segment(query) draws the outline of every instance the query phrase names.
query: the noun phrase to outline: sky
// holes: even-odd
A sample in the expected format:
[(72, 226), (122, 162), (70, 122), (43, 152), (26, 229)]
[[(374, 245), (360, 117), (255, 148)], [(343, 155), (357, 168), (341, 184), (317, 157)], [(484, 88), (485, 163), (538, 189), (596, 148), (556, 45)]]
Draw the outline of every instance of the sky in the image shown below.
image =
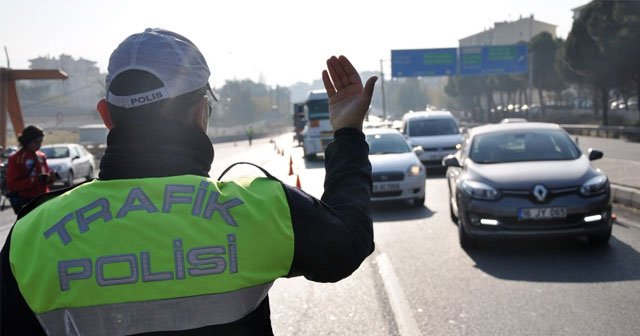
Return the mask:
[[(513, 21), (533, 14), (536, 20), (557, 25), (556, 35), (565, 39), (571, 29), (573, 8), (586, 4), (588, 0), (330, 0), (319, 1), (299, 0), (154, 0), (1, 0), (0, 25), (0, 47), (5, 47), (9, 56), (10, 67), (14, 69), (28, 69), (29, 60), (42, 56), (55, 57), (64, 54), (97, 62), (101, 72), (106, 72), (110, 54), (122, 40), (149, 27), (158, 27), (175, 31), (191, 39), (203, 53), (212, 71), (211, 84), (219, 89), (227, 80), (251, 80), (273, 86), (289, 86), (298, 82), (311, 82), (320, 78), (327, 58), (333, 55), (346, 55), (359, 71), (381, 71), (390, 75), (390, 50), (403, 49), (451, 48), (458, 46), (458, 40), (490, 28), (498, 21)], [(0, 51), (0, 66), (7, 67), (7, 55)]]

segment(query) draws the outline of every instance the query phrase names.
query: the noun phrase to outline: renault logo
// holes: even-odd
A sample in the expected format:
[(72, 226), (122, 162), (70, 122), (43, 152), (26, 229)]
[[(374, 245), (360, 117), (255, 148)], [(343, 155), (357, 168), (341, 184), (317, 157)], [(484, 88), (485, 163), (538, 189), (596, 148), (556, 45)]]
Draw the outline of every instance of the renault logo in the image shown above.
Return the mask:
[(533, 189), (533, 194), (538, 201), (542, 202), (545, 200), (548, 193), (547, 189), (542, 185), (535, 185)]

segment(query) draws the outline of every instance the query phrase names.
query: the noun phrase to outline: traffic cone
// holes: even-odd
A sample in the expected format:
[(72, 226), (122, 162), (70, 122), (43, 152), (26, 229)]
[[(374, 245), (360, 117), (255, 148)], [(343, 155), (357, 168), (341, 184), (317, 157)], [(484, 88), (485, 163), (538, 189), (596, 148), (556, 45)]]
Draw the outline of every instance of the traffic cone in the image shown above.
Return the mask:
[(294, 174), (292, 164), (293, 166), (293, 163), (291, 159), (291, 158), (290, 156), (289, 171), (289, 176), (292, 176)]
[(617, 215), (613, 213), (611, 215), (611, 219), (614, 221), (618, 220), (617, 219)]
[(301, 184), (299, 175), (295, 175), (297, 176), (296, 181), (296, 187), (300, 189), (301, 189)]

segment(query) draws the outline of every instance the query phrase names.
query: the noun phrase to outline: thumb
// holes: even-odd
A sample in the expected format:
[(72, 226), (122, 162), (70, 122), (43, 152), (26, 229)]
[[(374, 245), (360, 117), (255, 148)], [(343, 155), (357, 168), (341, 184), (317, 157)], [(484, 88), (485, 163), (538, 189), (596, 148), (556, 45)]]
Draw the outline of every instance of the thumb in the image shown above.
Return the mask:
[(371, 76), (367, 81), (364, 88), (363, 93), (364, 96), (367, 101), (367, 106), (370, 104), (372, 97), (376, 81), (377, 81), (378, 77), (376, 76)]

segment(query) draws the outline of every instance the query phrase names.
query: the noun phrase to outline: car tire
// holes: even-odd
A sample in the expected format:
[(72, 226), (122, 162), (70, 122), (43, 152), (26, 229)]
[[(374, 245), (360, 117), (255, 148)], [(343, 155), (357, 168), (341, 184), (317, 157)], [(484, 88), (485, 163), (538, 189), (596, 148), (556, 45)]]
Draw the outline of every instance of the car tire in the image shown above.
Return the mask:
[(468, 235), (468, 234), (465, 230), (461, 219), (458, 222), (458, 227), (459, 243), (461, 247), (465, 250), (468, 250), (477, 247), (478, 243), (477, 238), (472, 237)]
[(450, 217), (453, 223), (457, 224), (459, 220), (459, 219), (454, 213), (451, 201), (450, 199), (449, 203)]
[(424, 195), (423, 197), (413, 199), (413, 206), (416, 207), (423, 207), (424, 205), (425, 199)]
[(90, 166), (89, 169), (88, 173), (86, 177), (87, 182), (88, 181), (93, 179), (94, 174), (94, 170), (93, 166)]
[(73, 186), (75, 177), (73, 171), (70, 170), (67, 175), (67, 179), (65, 183), (65, 186), (69, 187)]
[(591, 244), (595, 246), (602, 246), (607, 245), (610, 239), (612, 232), (611, 225), (608, 230), (602, 233), (589, 235), (587, 236), (590, 244)]

